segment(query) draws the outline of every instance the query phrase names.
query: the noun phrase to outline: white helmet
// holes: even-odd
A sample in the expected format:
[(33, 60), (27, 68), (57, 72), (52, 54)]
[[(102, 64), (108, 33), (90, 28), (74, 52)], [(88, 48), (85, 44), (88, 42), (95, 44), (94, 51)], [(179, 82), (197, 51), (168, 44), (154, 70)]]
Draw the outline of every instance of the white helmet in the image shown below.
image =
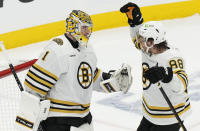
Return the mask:
[(165, 35), (166, 33), (162, 26), (162, 23), (157, 21), (152, 21), (150, 22), (144, 23), (139, 29), (139, 30), (138, 34), (143, 37), (147, 40), (150, 38), (152, 38), (154, 40), (154, 44), (158, 44), (165, 41), (166, 40)]
[[(66, 20), (66, 32), (70, 33), (79, 43), (82, 46), (86, 46), (87, 48), (87, 44), (90, 36), (92, 32), (93, 24), (90, 16), (86, 13), (80, 10), (73, 10), (69, 15), (69, 16)], [(81, 27), (83, 26), (87, 26), (90, 32), (87, 36), (84, 36), (81, 32)]]
[(147, 47), (147, 51), (145, 52), (149, 52), (148, 51), (152, 46), (153, 48), (153, 44), (151, 47), (148, 47), (146, 44), (147, 40), (151, 38), (152, 39), (154, 40), (154, 45), (166, 41), (165, 35), (166, 33), (162, 26), (162, 23), (157, 21), (153, 21), (145, 23), (139, 28), (137, 35), (138, 38), (139, 36), (143, 38), (143, 42), (145, 42), (145, 46)]

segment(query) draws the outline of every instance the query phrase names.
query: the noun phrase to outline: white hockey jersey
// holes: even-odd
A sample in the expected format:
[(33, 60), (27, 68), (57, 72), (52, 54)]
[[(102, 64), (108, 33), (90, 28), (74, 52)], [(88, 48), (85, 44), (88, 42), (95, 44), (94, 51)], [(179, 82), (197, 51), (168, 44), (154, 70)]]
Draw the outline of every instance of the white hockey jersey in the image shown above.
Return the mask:
[(96, 56), (89, 44), (87, 48), (82, 47), (74, 48), (64, 34), (55, 38), (51, 41), (49, 45), (45, 48), (43, 52), (37, 61), (29, 70), (25, 79), (24, 85), (25, 85), (27, 91), (31, 93), (50, 100), (51, 101), (50, 112), (48, 117), (56, 116), (69, 117), (82, 117), (86, 116), (89, 112), (91, 98), (93, 89), (94, 90), (105, 92), (101, 89), (100, 84), (101, 78), (101, 71), (96, 67), (97, 61)]
[[(154, 66), (162, 66), (166, 68), (168, 67), (172, 67), (173, 73), (173, 79), (168, 83), (161, 83), (163, 88), (170, 100), (176, 111), (182, 120), (186, 117), (189, 112), (190, 107), (190, 103), (188, 94), (187, 89), (188, 83), (188, 79), (187, 75), (185, 71), (185, 63), (178, 49), (174, 48), (170, 46), (170, 49), (169, 49), (164, 52), (160, 54), (152, 55), (151, 56), (145, 53), (142, 53), (142, 66), (143, 72)], [(167, 125), (179, 122), (176, 119), (159, 89), (157, 83), (156, 84), (152, 84), (149, 80), (143, 77), (142, 79), (143, 89), (142, 105), (143, 107), (143, 115), (146, 119), (155, 124), (160, 125)], [(141, 49), (141, 46), (135, 41), (133, 29), (131, 29), (132, 33), (133, 42), (134, 42), (137, 49)]]

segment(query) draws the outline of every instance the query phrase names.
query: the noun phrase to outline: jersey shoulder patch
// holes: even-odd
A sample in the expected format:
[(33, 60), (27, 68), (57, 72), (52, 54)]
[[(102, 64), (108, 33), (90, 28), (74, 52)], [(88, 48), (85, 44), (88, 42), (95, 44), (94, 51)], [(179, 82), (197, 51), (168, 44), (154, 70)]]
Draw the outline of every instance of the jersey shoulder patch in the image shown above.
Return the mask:
[(63, 44), (63, 40), (60, 38), (54, 38), (52, 41), (56, 42), (58, 45), (62, 46)]

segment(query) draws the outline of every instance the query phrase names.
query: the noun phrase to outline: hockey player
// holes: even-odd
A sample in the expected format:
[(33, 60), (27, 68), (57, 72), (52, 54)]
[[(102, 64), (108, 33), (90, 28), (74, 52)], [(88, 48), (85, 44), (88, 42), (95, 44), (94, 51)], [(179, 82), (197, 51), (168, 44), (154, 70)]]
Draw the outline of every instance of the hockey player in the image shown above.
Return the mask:
[(143, 22), (142, 14), (141, 14), (140, 9), (136, 4), (132, 3), (128, 3), (119, 9), (121, 12), (126, 14), (128, 18), (128, 22), (130, 27), (131, 38), (136, 48), (142, 52), (142, 60), (143, 76), (142, 80), (143, 88), (143, 95), (142, 99), (143, 115), (142, 121), (136, 131), (179, 131), (180, 126), (174, 115), (163, 96), (158, 87), (158, 83), (161, 83), (164, 90), (169, 98), (175, 109), (182, 121), (186, 118), (190, 111), (190, 103), (188, 94), (187, 89), (188, 83), (188, 79), (187, 75), (185, 71), (185, 62), (178, 49), (171, 46), (167, 43), (165, 35), (165, 31), (162, 26), (160, 22), (153, 21), (142, 24)]
[(90, 105), (92, 93), (93, 90), (109, 93), (119, 91), (126, 93), (131, 85), (132, 82), (131, 69), (127, 64), (122, 65), (121, 69), (107, 73), (103, 72), (97, 68), (97, 59), (95, 54), (92, 49), (91, 45), (87, 43), (92, 32), (93, 24), (89, 15), (82, 11), (78, 10), (73, 10), (66, 19), (66, 32), (65, 34), (52, 39), (49, 44), (44, 50), (37, 61), (29, 70), (26, 76), (24, 83), (26, 91), (22, 93), (22, 96), (20, 104), (20, 112), (18, 113), (16, 121), (19, 125), (20, 129), (36, 131), (40, 122), (39, 130), (44, 131), (93, 131), (92, 120), (92, 116), (90, 112)]

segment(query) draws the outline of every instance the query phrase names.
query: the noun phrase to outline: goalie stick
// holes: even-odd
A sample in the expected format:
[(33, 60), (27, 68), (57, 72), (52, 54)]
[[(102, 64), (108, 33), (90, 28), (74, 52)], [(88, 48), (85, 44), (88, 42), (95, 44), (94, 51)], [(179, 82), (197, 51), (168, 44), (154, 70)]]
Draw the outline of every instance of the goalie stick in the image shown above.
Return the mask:
[(41, 121), (46, 119), (48, 116), (48, 114), (50, 106), (50, 101), (48, 100), (43, 100), (41, 101), (38, 97), (31, 94), (25, 91), (19, 79), (8, 55), (2, 41), (1, 40), (0, 45), (1, 49), (4, 56), (8, 62), (8, 64), (15, 79), (21, 92), (21, 99), (19, 105), (20, 110), (19, 111), (16, 115), (16, 121), (15, 119), (16, 124), (16, 128), (20, 129), (18, 130), (29, 131), (37, 131), (40, 123)]
[(170, 108), (177, 120), (179, 124), (183, 130), (183, 131), (187, 131), (187, 130), (180, 118), (178, 114), (174, 108), (171, 102), (163, 89), (161, 84), (162, 83), (158, 82), (158, 87), (161, 92), (163, 96)]
[(14, 77), (21, 92), (24, 91), (23, 87), (17, 75), (13, 65), (11, 62), (12, 61), (8, 58), (10, 57), (8, 56), (5, 48), (2, 41), (1, 40), (0, 44), (2, 51), (2, 52), (4, 56), (8, 62), (9, 67), (11, 70)]

